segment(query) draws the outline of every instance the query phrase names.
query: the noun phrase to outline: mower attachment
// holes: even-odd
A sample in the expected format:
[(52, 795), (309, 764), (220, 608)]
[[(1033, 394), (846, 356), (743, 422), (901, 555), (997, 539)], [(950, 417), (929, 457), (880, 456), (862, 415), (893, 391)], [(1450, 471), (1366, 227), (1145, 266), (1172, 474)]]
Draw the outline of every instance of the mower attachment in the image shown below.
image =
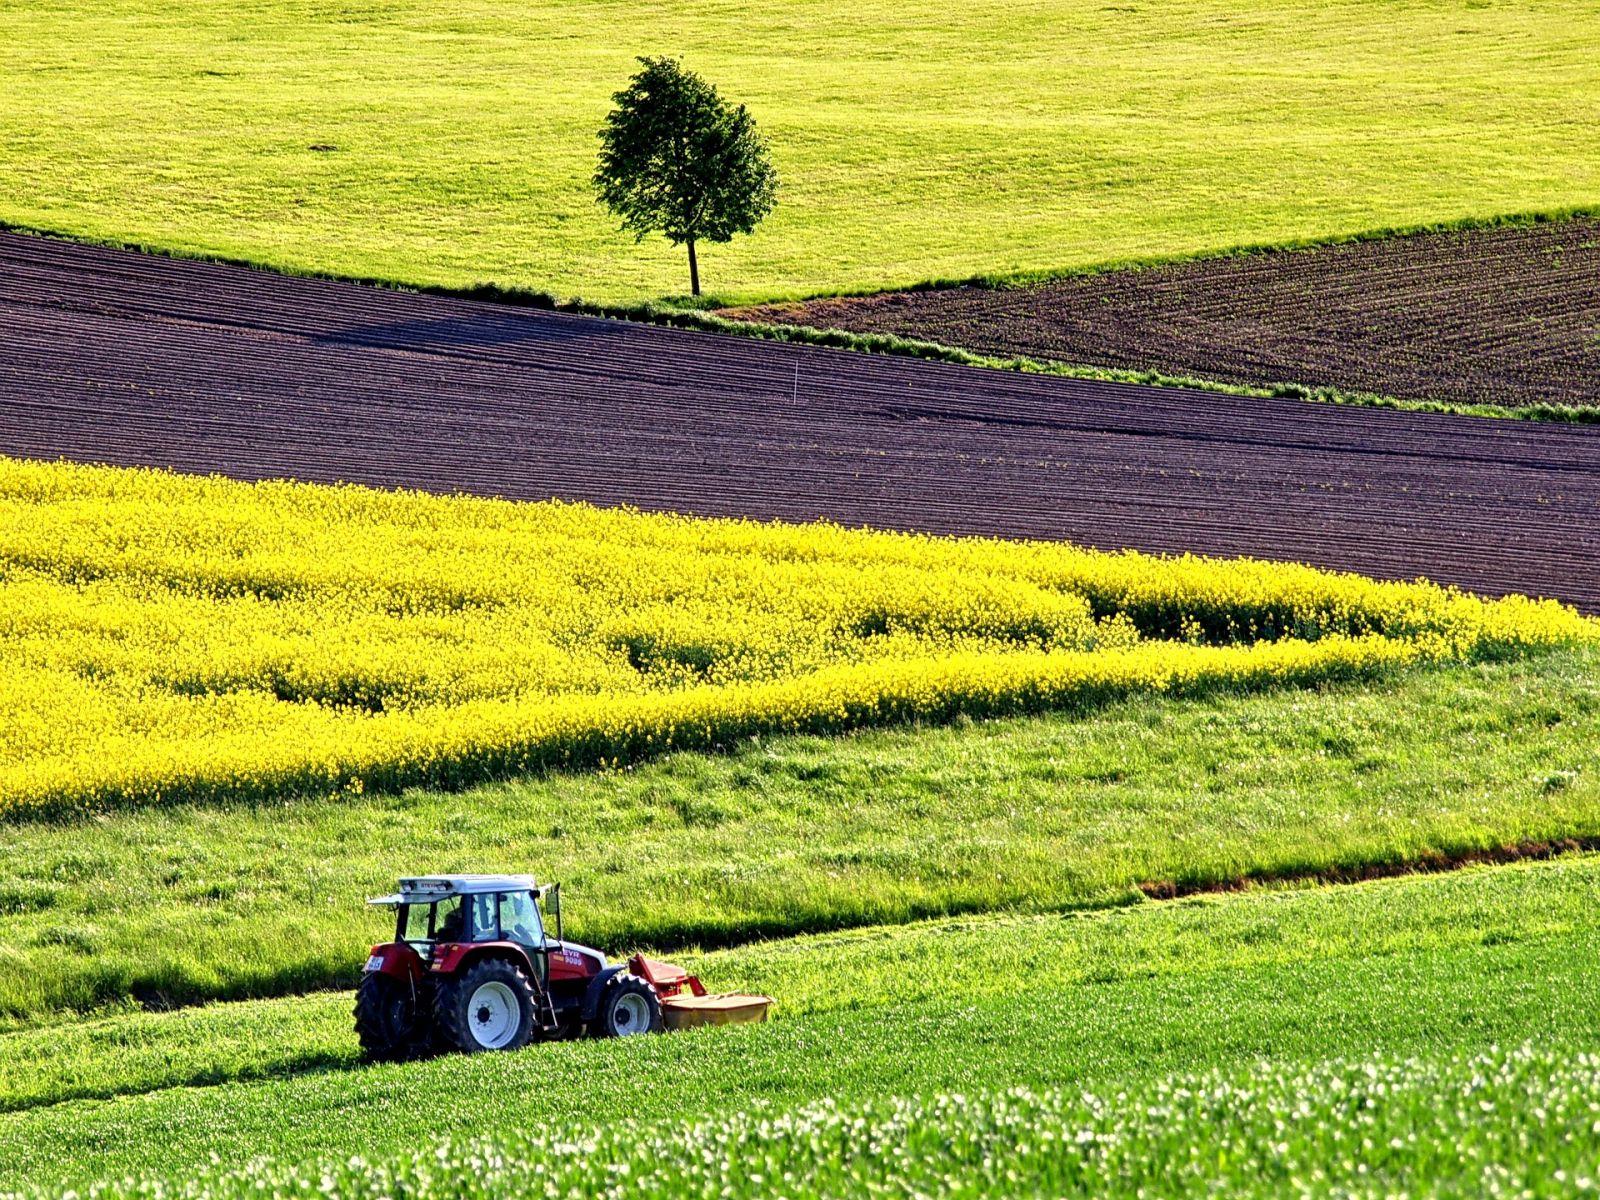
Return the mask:
[(663, 1023), (668, 1030), (679, 1031), (706, 1025), (763, 1023), (773, 1002), (769, 996), (748, 994), (709, 994), (699, 979), (679, 967), (636, 955), (628, 962), (629, 971), (653, 985), (660, 998)]
[(661, 1001), (664, 1026), (669, 1030), (678, 1031), (705, 1025), (720, 1025), (764, 1022), (773, 1000), (766, 996), (728, 993), (699, 996), (681, 996)]

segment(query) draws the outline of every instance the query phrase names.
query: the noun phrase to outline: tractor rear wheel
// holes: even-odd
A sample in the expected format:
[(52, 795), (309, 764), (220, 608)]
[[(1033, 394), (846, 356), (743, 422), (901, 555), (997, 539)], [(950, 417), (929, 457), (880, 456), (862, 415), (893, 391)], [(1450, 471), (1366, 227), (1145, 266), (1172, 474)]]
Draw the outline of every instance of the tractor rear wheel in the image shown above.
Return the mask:
[(354, 1016), (359, 1042), (369, 1059), (376, 1061), (402, 1061), (413, 1056), (420, 1042), (417, 1007), (412, 989), (408, 984), (382, 973), (372, 972), (363, 976), (357, 989)]
[(435, 1010), (437, 1027), (447, 1042), (465, 1053), (495, 1050), (516, 1050), (528, 1044), (535, 1031), (535, 993), (524, 971), (502, 958), (478, 961), (455, 978), (441, 982), (436, 991)]
[(620, 1037), (661, 1031), (664, 1027), (660, 1000), (654, 988), (644, 980), (630, 974), (618, 974), (607, 986), (601, 998), (595, 1032), (602, 1037)]

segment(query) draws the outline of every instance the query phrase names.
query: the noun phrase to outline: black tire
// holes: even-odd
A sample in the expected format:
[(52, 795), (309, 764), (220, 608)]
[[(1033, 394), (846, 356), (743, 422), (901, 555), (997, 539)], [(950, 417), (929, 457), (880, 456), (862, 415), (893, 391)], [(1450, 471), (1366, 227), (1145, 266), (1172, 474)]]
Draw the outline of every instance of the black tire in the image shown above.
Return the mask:
[(617, 1037), (660, 1032), (664, 1029), (660, 1000), (654, 988), (644, 980), (631, 974), (619, 974), (612, 979), (602, 995), (594, 1027), (595, 1035), (601, 1037)]
[(417, 1007), (413, 990), (409, 985), (386, 974), (372, 972), (363, 976), (357, 988), (354, 1012), (356, 1030), (361, 1047), (371, 1061), (404, 1061), (414, 1056), (425, 1039), (425, 1031), (419, 1028)]
[(436, 1028), (448, 1046), (465, 1053), (519, 1049), (528, 1044), (536, 1032), (535, 993), (524, 971), (505, 959), (482, 959), (452, 979), (440, 981), (436, 989), (434, 1009)]

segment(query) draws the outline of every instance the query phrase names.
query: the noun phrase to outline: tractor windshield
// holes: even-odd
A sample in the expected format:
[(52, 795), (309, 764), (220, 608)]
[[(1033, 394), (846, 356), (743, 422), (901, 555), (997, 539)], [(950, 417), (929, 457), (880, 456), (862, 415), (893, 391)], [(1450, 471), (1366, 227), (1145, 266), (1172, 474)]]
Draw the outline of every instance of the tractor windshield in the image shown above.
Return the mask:
[(480, 942), (506, 940), (537, 947), (543, 945), (543, 932), (535, 902), (529, 891), (510, 893), (481, 893), (466, 898), (467, 917), (466, 930), (459, 939)]
[(536, 901), (530, 890), (505, 893), (483, 893), (453, 896), (431, 903), (414, 903), (400, 906), (399, 939), (421, 948), (438, 943), (475, 942), (509, 940), (533, 947), (543, 946), (544, 930)]

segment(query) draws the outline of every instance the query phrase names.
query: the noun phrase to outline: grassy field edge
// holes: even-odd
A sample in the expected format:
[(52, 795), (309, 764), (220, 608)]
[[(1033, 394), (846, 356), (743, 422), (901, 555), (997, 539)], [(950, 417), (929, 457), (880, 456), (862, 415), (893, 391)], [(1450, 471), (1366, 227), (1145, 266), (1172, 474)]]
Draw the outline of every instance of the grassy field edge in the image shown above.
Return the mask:
[[(1238, 970), (1273, 970), (1299, 963), (1518, 942), (1537, 943), (1581, 934), (1596, 923), (1588, 901), (1600, 887), (1600, 856), (1586, 854), (1564, 860), (1479, 867), (1458, 877), (1386, 878), (1349, 886), (1277, 887), (1239, 894), (1136, 904), (1128, 908), (1021, 914), (990, 913), (798, 935), (680, 956), (681, 963), (716, 986), (762, 991), (778, 999), (775, 1021), (784, 1022), (867, 1008), (931, 1003), (956, 990), (969, 999), (1009, 996), (1018, 966), (1024, 993), (1114, 985), (1152, 977), (1185, 978)], [(0, 1034), (0, 1112), (21, 1112), (66, 1102), (288, 1077), (361, 1065), (350, 1022), (349, 988), (146, 1013), (129, 1013)]]
[(888, 354), (971, 367), (1083, 380), (1206, 392), (1257, 399), (1287, 399), (1410, 412), (1576, 424), (1600, 424), (1600, 405), (1541, 405), (1508, 406), (1405, 399), (1380, 394), (1295, 383), (1271, 383), (1258, 386), (1236, 384), (1192, 376), (1096, 367), (1024, 357), (991, 357), (942, 343), (882, 334), (865, 334), (831, 328), (746, 321), (731, 317), (674, 310), (620, 314), (626, 319), (639, 319), (710, 332), (724, 332), (762, 339), (873, 353)]
[(1263, 254), (1289, 252), (1419, 235), (1541, 225), (1600, 216), (1599, 201), (1487, 215), (1473, 215), (1274, 241), (1237, 243), (1189, 253), (1115, 258), (1085, 266), (1035, 269), (944, 278), (927, 278), (866, 288), (768, 294), (752, 299), (722, 297), (714, 293), (695, 298), (684, 295), (666, 295), (636, 305), (592, 302), (579, 295), (564, 297), (548, 291), (501, 285), (490, 280), (454, 287), (373, 275), (354, 275), (266, 259), (175, 248), (152, 242), (84, 235), (63, 228), (39, 226), (0, 218), (0, 231), (187, 261), (211, 262), (293, 277), (317, 279), (456, 298), (605, 314), (631, 312), (655, 305), (681, 313), (778, 303), (803, 303), (816, 300), (867, 297), (892, 293), (943, 290), (956, 287), (1021, 288), (1061, 280)]
[[(1243, 242), (1183, 254), (1122, 257), (1077, 267), (1044, 268), (917, 281), (904, 286), (838, 290), (805, 295), (779, 297), (759, 303), (800, 303), (828, 299), (862, 298), (894, 292), (921, 292), (963, 287), (1018, 289), (1069, 279), (1161, 268), (1197, 262), (1325, 248), (1349, 244), (1433, 234), (1534, 226), (1600, 216), (1600, 201), (1541, 209), (1517, 210), (1488, 215), (1473, 215), (1360, 229), (1356, 231), (1259, 242)], [(719, 305), (702, 302), (701, 307), (714, 307)]]

